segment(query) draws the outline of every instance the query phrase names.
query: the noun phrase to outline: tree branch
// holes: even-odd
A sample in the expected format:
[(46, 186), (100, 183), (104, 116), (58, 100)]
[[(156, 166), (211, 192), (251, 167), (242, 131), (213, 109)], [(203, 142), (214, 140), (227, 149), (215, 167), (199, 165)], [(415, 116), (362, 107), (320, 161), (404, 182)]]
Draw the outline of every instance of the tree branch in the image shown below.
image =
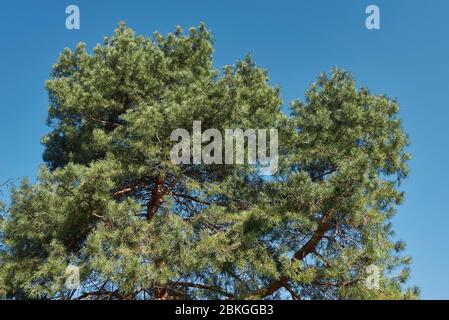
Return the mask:
[[(298, 260), (302, 260), (308, 255), (314, 251), (316, 247), (323, 237), (329, 226), (329, 223), (335, 212), (335, 209), (331, 208), (324, 215), (318, 225), (318, 227), (315, 231), (312, 236), (303, 247), (294, 254), (292, 261)], [(256, 295), (262, 297), (270, 296), (281, 288), (286, 286), (288, 282), (288, 277), (282, 276), (281, 278), (272, 282), (264, 288), (260, 289), (256, 292)]]
[(289, 292), (294, 300), (301, 300), (301, 297), (295, 292), (293, 290), (289, 285), (286, 285), (284, 286), (287, 291), (289, 291)]
[(201, 289), (208, 290), (218, 293), (229, 298), (233, 298), (234, 296), (227, 292), (223, 290), (219, 287), (215, 286), (211, 286), (200, 284), (193, 283), (189, 282), (176, 282), (170, 285), (177, 287), (176, 286), (188, 287)]
[(211, 205), (211, 203), (209, 202), (203, 201), (197, 198), (190, 196), (186, 194), (173, 193), (173, 196), (184, 198), (201, 204), (207, 205)]
[(152, 196), (147, 206), (147, 212), (146, 216), (149, 221), (156, 213), (163, 202), (163, 197), (165, 193), (164, 186), (164, 175), (161, 173), (155, 182), (155, 185), (152, 191)]

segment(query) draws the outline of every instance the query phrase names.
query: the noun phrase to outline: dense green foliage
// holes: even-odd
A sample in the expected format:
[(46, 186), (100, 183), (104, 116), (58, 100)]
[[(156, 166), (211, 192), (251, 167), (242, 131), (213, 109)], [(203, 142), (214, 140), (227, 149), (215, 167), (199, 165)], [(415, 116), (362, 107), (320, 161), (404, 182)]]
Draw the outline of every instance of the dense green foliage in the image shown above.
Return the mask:
[[(34, 185), (24, 181), (12, 191), (11, 203), (4, 211), (0, 232), (0, 296), (26, 298), (160, 299), (237, 298), (249, 299), (276, 298), (329, 299), (400, 299), (417, 297), (417, 289), (405, 289), (410, 259), (400, 254), (405, 244), (393, 242), (390, 219), (403, 196), (397, 186), (407, 174), (407, 140), (397, 116), (398, 104), (386, 97), (371, 95), (366, 88), (358, 89), (349, 73), (338, 69), (320, 76), (307, 90), (305, 102), (293, 101), (287, 116), (282, 110), (279, 88), (270, 86), (266, 70), (259, 68), (249, 57), (218, 70), (212, 64), (213, 44), (210, 32), (202, 25), (184, 34), (180, 28), (165, 37), (155, 32), (153, 39), (137, 36), (122, 23), (111, 38), (106, 38), (89, 53), (83, 43), (73, 51), (66, 49), (60, 56), (46, 85), (50, 99), (48, 122), (52, 130), (43, 140), (45, 162)], [(170, 133), (177, 128), (191, 128), (194, 120), (201, 120), (204, 128), (279, 128), (280, 168), (275, 176), (263, 179), (251, 165), (175, 165), (170, 162)], [(80, 266), (82, 286), (76, 293), (64, 288), (64, 272), (68, 264)], [(380, 289), (369, 289), (365, 282), (369, 265), (377, 265), (381, 271)]]

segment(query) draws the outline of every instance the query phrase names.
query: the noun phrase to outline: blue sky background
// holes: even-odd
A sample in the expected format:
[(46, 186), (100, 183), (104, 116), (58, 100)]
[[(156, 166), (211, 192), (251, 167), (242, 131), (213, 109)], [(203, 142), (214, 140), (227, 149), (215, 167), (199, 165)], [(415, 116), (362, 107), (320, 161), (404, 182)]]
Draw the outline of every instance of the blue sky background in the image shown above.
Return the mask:
[[(156, 30), (166, 34), (179, 24), (186, 29), (204, 20), (215, 36), (215, 65), (220, 66), (233, 63), (250, 52), (258, 64), (269, 69), (270, 81), (281, 86), (284, 103), (302, 97), (307, 86), (321, 71), (328, 71), (335, 65), (350, 70), (360, 86), (367, 86), (376, 94), (384, 93), (399, 100), (405, 129), (410, 134), (412, 159), (410, 177), (403, 185), (406, 196), (405, 204), (400, 207), (394, 221), (397, 237), (406, 241), (408, 245), (407, 253), (413, 256), (411, 283), (421, 287), (423, 299), (449, 299), (449, 234), (448, 225), (449, 171), (446, 164), (448, 159), (449, 115), (449, 0), (379, 0), (239, 1), (235, 0), (207, 1), (111, 1), (101, 0), (45, 1), (1, 1), (0, 9), (0, 181), (27, 176), (33, 178), (41, 162), (42, 148), (40, 138), (48, 129), (45, 125), (48, 102), (44, 84), (57, 57), (64, 47), (72, 48), (81, 40), (91, 48), (112, 32), (121, 19), (140, 34), (149, 35)], [(370, 4), (379, 5), (381, 12), (381, 31), (370, 31), (365, 28), (365, 8)], [(81, 12), (81, 30), (68, 31), (65, 27), (65, 8), (70, 4), (77, 4)]]

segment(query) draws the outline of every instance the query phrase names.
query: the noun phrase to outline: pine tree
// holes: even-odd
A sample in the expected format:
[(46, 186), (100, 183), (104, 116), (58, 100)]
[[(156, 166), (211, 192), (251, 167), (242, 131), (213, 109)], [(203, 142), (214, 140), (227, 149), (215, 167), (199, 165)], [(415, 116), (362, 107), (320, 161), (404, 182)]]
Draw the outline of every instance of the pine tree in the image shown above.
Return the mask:
[[(35, 184), (24, 181), (13, 190), (10, 203), (4, 212), (0, 230), (0, 297), (59, 299), (251, 299), (282, 298), (305, 299), (412, 299), (418, 297), (418, 289), (406, 287), (410, 258), (403, 256), (404, 242), (393, 242), (391, 218), (404, 197), (398, 186), (407, 175), (407, 139), (397, 115), (398, 103), (385, 96), (373, 95), (365, 88), (358, 89), (349, 72), (334, 68), (330, 74), (323, 74), (307, 89), (305, 102), (293, 101), (287, 113), (283, 111), (279, 88), (269, 85), (267, 71), (257, 66), (250, 56), (220, 69), (213, 67), (213, 40), (210, 32), (203, 24), (184, 33), (180, 27), (166, 36), (156, 33), (152, 39), (138, 35), (121, 23), (112, 36), (89, 52), (81, 42), (74, 50), (65, 49), (58, 59), (46, 84), (49, 95), (48, 124), (52, 130), (44, 139), (44, 161)], [(195, 120), (201, 120), (203, 128), (277, 128), (279, 133), (279, 170), (271, 177), (262, 177), (252, 165), (186, 164), (175, 165), (170, 160), (170, 133), (177, 128), (190, 128)], [(81, 273), (81, 288), (76, 291), (64, 288), (65, 270), (69, 264), (78, 265)], [(380, 269), (379, 289), (366, 286), (370, 265)]]

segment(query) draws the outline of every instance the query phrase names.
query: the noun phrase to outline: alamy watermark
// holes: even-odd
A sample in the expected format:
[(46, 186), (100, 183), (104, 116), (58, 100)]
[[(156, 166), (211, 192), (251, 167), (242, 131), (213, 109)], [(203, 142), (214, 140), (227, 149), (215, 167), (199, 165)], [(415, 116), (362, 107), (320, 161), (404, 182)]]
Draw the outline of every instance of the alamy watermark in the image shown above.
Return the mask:
[(381, 288), (380, 287), (380, 278), (381, 272), (379, 267), (375, 265), (369, 265), (366, 269), (366, 273), (368, 274), (367, 278), (365, 280), (365, 285), (368, 289), (372, 290)]
[[(221, 132), (217, 129), (208, 129), (202, 132), (201, 125), (201, 121), (193, 121), (193, 127), (192, 140), (189, 132), (185, 129), (177, 129), (172, 132), (170, 138), (171, 141), (179, 141), (172, 149), (170, 155), (171, 162), (174, 164), (240, 164), (245, 164), (245, 145), (247, 151), (246, 164), (255, 165), (261, 175), (272, 175), (276, 173), (278, 169), (278, 133), (277, 129), (247, 129), (244, 131), (241, 129), (224, 129), (224, 140)], [(267, 132), (269, 132), (269, 153), (267, 153)], [(203, 142), (208, 144), (203, 147)]]
[(365, 19), (365, 25), (368, 30), (380, 30), (380, 10), (378, 6), (374, 5), (370, 5), (366, 8), (365, 13), (370, 15)]
[[(78, 6), (74, 4), (67, 6), (65, 12), (67, 16), (66, 19), (65, 25), (68, 30), (80, 30), (80, 10)], [(370, 5), (367, 6), (364, 13), (369, 15), (365, 21), (365, 27), (369, 30), (380, 30), (380, 8), (376, 5)]]
[(80, 286), (80, 276), (79, 267), (78, 267), (74, 265), (68, 265), (65, 271), (65, 285), (66, 289), (71, 290), (77, 290)]
[(66, 14), (69, 15), (66, 19), (66, 23), (65, 24), (67, 29), (70, 30), (79, 30), (80, 28), (80, 10), (78, 6), (76, 5), (70, 5), (66, 7)]

